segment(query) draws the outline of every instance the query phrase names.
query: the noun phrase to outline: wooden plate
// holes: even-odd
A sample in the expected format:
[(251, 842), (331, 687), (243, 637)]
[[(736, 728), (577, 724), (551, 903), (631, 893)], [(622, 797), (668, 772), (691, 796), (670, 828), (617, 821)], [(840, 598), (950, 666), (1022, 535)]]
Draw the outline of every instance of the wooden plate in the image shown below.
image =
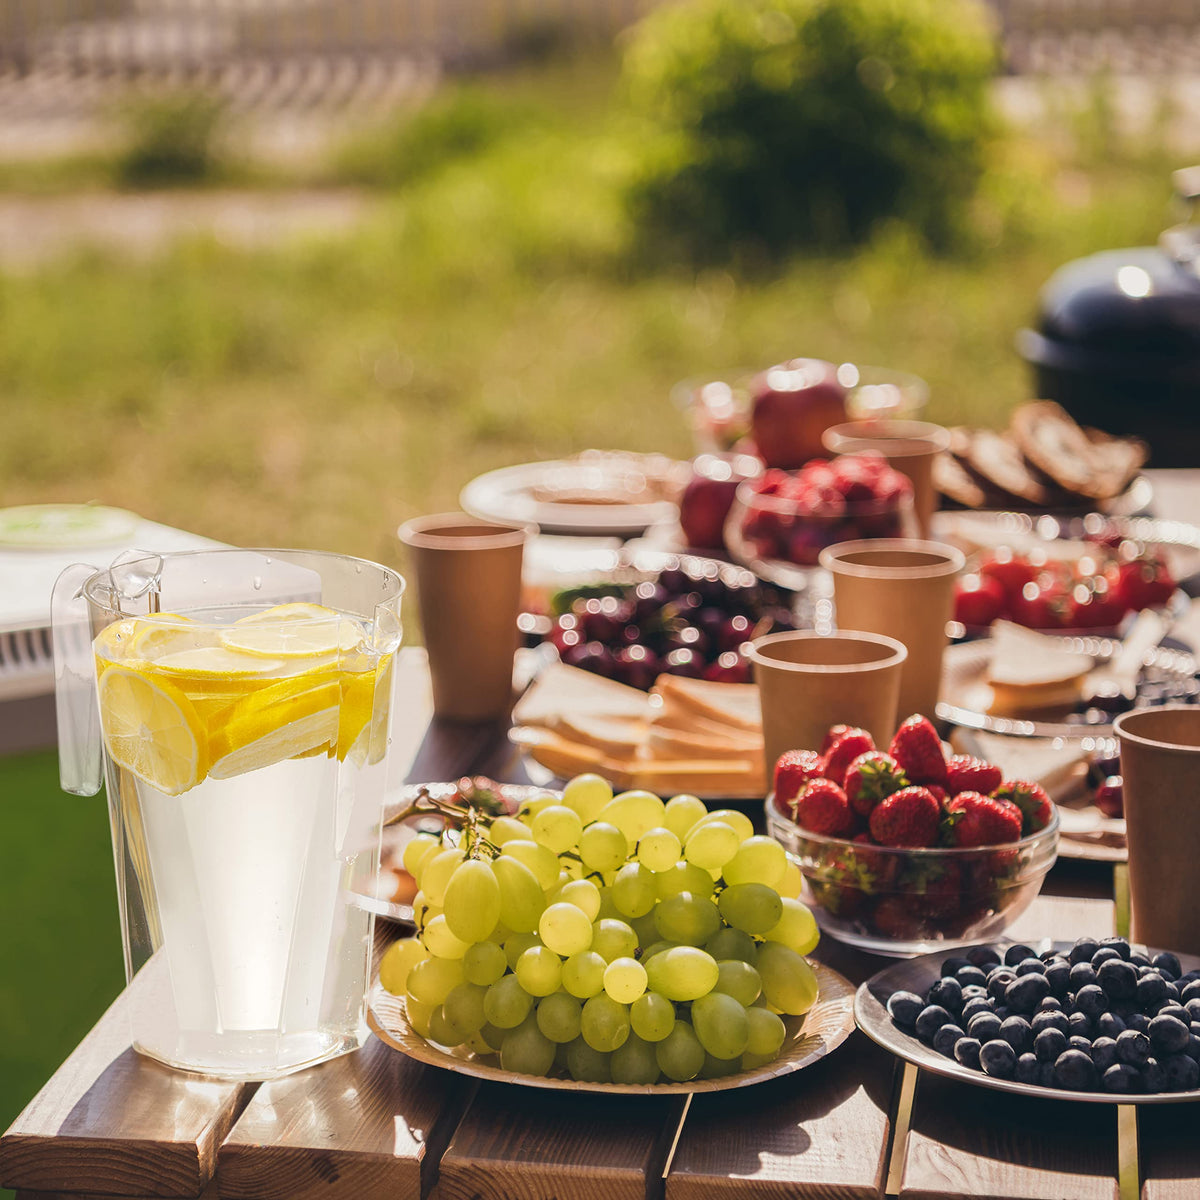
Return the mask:
[[(939, 976), (941, 962), (951, 955), (942, 951), (897, 963), (883, 970), (860, 986), (855, 997), (855, 1016), (858, 1026), (878, 1044), (914, 1065), (956, 1080), (996, 1090), (1043, 1098), (1105, 1104), (1158, 1104), (1200, 1101), (1200, 1089), (1178, 1092), (1146, 1094), (1072, 1091), (995, 1078), (969, 1068), (939, 1053), (916, 1037), (905, 1032), (892, 1022), (885, 1005), (894, 991), (907, 990), (922, 996)], [(1047, 949), (1067, 950), (1073, 943), (1044, 940), (1029, 944), (1037, 953)], [(1178, 958), (1185, 971), (1200, 967), (1200, 958), (1179, 954)], [(998, 948), (1011, 943), (994, 943)]]
[(480, 1056), (464, 1048), (446, 1049), (421, 1037), (409, 1026), (402, 999), (391, 994), (375, 979), (368, 997), (368, 1025), (388, 1045), (418, 1061), (482, 1079), (564, 1091), (648, 1095), (675, 1094), (718, 1091), (747, 1086), (793, 1073), (816, 1063), (841, 1045), (854, 1027), (854, 987), (846, 978), (824, 965), (814, 962), (819, 990), (816, 1005), (804, 1017), (785, 1017), (786, 1037), (779, 1057), (764, 1067), (717, 1079), (647, 1085), (604, 1084), (520, 1074), (500, 1068), (498, 1055)]

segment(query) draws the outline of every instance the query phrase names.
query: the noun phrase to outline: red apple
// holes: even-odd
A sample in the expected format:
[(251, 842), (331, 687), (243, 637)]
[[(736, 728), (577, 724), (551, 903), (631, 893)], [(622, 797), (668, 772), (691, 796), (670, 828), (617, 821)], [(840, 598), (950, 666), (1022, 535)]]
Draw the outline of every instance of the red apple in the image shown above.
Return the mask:
[(798, 469), (808, 461), (825, 453), (821, 439), (825, 429), (846, 421), (845, 388), (838, 382), (835, 365), (821, 360), (797, 358), (771, 367), (756, 378), (752, 386), (751, 432), (758, 452), (769, 468)]
[(691, 548), (720, 551), (724, 549), (723, 528), (739, 483), (761, 473), (762, 466), (758, 460), (745, 455), (701, 455), (692, 462), (693, 474), (679, 500), (680, 522), (686, 543)]

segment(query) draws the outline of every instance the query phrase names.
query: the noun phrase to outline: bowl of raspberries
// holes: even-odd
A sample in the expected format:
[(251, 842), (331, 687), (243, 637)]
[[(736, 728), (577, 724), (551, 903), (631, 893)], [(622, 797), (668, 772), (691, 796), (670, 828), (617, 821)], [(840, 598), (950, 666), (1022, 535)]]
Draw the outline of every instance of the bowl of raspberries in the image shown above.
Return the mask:
[(912, 483), (876, 451), (812, 460), (796, 471), (769, 470), (740, 484), (725, 524), (725, 542), (735, 559), (769, 581), (788, 587), (803, 587), (804, 573), (817, 567), (820, 553), (827, 546), (849, 540), (908, 536), (914, 532)]
[(805, 897), (823, 929), (838, 939), (879, 954), (914, 955), (995, 938), (1032, 903), (1057, 855), (1059, 821), (1055, 806), (1038, 783), (1005, 779), (997, 766), (975, 757), (950, 755), (929, 719), (915, 714), (901, 724), (886, 749), (879, 749), (866, 730), (833, 725), (819, 749), (790, 751), (779, 757), (766, 807), (767, 828), (797, 862), (804, 880)]

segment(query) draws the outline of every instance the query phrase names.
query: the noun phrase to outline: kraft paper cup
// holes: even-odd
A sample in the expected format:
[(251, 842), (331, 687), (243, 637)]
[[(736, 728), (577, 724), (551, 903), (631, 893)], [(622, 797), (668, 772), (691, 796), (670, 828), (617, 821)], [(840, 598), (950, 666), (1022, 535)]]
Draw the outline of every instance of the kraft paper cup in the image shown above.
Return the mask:
[(1128, 854), (1132, 938), (1141, 944), (1185, 953), (1200, 954), (1200, 907), (1194, 901), (1197, 864), (1200, 860), (1200, 708), (1174, 705), (1141, 709), (1121, 714), (1113, 724), (1119, 738)]
[(908, 653), (902, 643), (892, 638), (867, 632), (845, 630), (824, 635), (809, 631), (779, 633), (752, 641), (748, 651), (761, 701), (767, 779), (771, 780), (778, 757), (790, 749), (818, 749), (829, 727), (838, 723), (865, 728), (879, 745), (887, 745), (896, 728), (901, 669)]
[(928, 422), (907, 420), (867, 420), (837, 425), (826, 429), (822, 441), (826, 449), (834, 454), (848, 454), (871, 450), (881, 452), (893, 467), (907, 476), (913, 484), (915, 515), (920, 536), (927, 538), (931, 531), (932, 514), (936, 506), (937, 497), (932, 478), (932, 468), (935, 455), (950, 448), (950, 434), (946, 428)]
[(939, 543), (904, 539), (875, 539), (846, 542), (826, 548), (820, 555), (820, 565), (832, 573), (837, 626), (883, 635), (901, 641), (909, 652), (901, 672), (898, 712), (900, 720), (919, 712), (933, 719), (939, 691), (943, 656), (947, 641), (946, 625), (952, 614), (954, 581), (965, 565), (964, 556), (957, 548)]
[(401, 526), (397, 535), (408, 550), (417, 589), (418, 608), (429, 660), (435, 715), (449, 720), (478, 721), (501, 719), (509, 714), (513, 700), (513, 662), (518, 643), (517, 619), (520, 603), (523, 552), (526, 541), (536, 533), (536, 527), (484, 521), (458, 512), (417, 517)]

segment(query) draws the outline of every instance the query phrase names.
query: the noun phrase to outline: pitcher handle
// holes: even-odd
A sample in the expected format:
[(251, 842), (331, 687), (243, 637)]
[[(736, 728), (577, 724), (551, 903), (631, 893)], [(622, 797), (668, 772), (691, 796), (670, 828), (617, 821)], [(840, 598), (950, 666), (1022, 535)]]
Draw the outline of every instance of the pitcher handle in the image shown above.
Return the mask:
[(73, 564), (63, 570), (56, 580), (51, 596), (53, 658), (54, 664), (60, 783), (63, 791), (84, 796), (97, 794), (102, 782), (102, 747), (89, 607), (82, 588), (98, 568), (84, 564)]

